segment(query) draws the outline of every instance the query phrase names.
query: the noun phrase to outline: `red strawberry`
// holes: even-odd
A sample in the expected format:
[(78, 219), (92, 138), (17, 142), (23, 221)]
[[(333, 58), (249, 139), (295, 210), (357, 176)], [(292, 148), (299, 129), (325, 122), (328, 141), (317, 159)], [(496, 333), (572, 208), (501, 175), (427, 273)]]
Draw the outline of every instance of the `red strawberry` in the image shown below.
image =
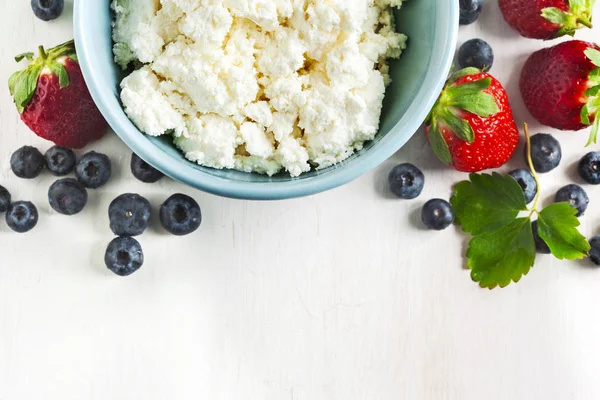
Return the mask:
[(596, 118), (600, 111), (600, 47), (594, 44), (577, 40), (572, 40), (536, 52), (530, 56), (523, 68), (520, 80), (520, 88), (525, 104), (534, 118), (544, 125), (563, 130), (580, 130), (592, 125), (592, 131), (588, 144), (596, 142), (596, 137), (600, 128), (600, 118)]
[(499, 5), (506, 21), (523, 36), (529, 38), (549, 40), (566, 35), (574, 35), (575, 31), (583, 27), (592, 28), (592, 9), (596, 0), (499, 0)]
[(500, 167), (512, 158), (520, 139), (519, 134), (505, 90), (497, 80), (487, 73), (474, 68), (467, 68), (452, 75), (426, 121), (426, 134), (434, 152), (441, 161), (462, 172), (477, 172), (487, 169)]
[(26, 68), (13, 74), (9, 81), (9, 87), (22, 120), (27, 126), (39, 136), (61, 146), (78, 149), (84, 147), (89, 143), (102, 137), (107, 131), (107, 124), (94, 103), (84, 81), (78, 62), (73, 41), (66, 43), (46, 51), (40, 46), (40, 56), (35, 60), (33, 53), (26, 53), (16, 57), (17, 63), (25, 58), (32, 62)]

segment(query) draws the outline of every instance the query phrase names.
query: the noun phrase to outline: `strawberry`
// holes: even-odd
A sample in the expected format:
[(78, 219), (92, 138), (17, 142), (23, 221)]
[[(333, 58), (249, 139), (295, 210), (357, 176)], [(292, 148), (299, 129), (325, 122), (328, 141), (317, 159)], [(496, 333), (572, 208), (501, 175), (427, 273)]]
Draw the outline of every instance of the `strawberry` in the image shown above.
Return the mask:
[(595, 44), (577, 40), (572, 40), (533, 53), (526, 62), (523, 68), (520, 80), (520, 88), (525, 104), (534, 118), (543, 124), (561, 130), (580, 130), (591, 125), (592, 129), (588, 145), (596, 142), (596, 138), (600, 128), (600, 118), (597, 117), (600, 112), (600, 47)]
[(476, 172), (504, 165), (513, 155), (519, 142), (519, 132), (513, 117), (506, 92), (500, 83), (492, 76), (475, 68), (466, 68), (454, 74), (449, 80), (426, 120), (425, 131), (434, 152), (441, 161), (460, 171), (467, 172)]
[(583, 27), (592, 28), (592, 9), (596, 0), (499, 0), (499, 5), (506, 21), (523, 36), (528, 38), (548, 40), (567, 35), (573, 36), (575, 31)]
[(40, 56), (35, 60), (33, 53), (25, 53), (15, 58), (18, 63), (25, 58), (31, 62), (26, 68), (13, 74), (9, 80), (9, 88), (23, 122), (40, 137), (51, 141), (60, 146), (77, 149), (85, 147), (89, 143), (102, 137), (107, 131), (107, 124), (94, 103), (84, 81), (78, 62), (73, 40), (46, 51), (41, 45), (39, 48)]

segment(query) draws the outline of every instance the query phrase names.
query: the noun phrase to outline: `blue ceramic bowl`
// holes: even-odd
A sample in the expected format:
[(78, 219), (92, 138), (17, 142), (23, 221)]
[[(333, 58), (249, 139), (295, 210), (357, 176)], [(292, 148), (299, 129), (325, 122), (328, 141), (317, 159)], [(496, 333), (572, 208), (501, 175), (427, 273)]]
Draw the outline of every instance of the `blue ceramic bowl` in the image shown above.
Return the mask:
[(310, 195), (340, 186), (356, 178), (380, 164), (401, 148), (419, 128), (440, 93), (450, 68), (454, 53), (459, 23), (458, 0), (408, 0), (397, 14), (398, 29), (409, 36), (409, 46), (401, 59), (393, 63), (391, 70), (393, 83), (387, 90), (380, 131), (375, 140), (366, 144), (364, 148), (342, 163), (326, 169), (307, 173), (298, 178), (291, 178), (283, 173), (273, 177), (227, 170), (218, 170), (202, 167), (190, 162), (165, 138), (152, 138), (140, 132), (125, 114), (119, 100), (118, 87), (123, 76), (119, 67), (113, 63), (111, 32), (111, 16), (107, 1), (76, 0), (74, 15), (75, 37), (79, 60), (84, 76), (93, 98), (111, 127), (133, 151), (150, 164), (174, 179), (204, 191), (228, 197), (247, 199), (282, 199)]

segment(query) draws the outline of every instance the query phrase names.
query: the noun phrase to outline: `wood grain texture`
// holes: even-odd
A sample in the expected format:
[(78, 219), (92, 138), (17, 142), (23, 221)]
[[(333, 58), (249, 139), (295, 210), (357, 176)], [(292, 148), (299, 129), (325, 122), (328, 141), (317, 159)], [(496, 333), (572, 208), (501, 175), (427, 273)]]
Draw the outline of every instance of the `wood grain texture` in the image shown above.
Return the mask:
[[(19, 120), (7, 90), (0, 90), (0, 183), (11, 190), (15, 199), (33, 200), (41, 210), (39, 227), (25, 237), (13, 234), (0, 222), (0, 400), (155, 400), (163, 399), (260, 400), (422, 400), (600, 399), (600, 311), (600, 273), (585, 262), (560, 262), (544, 255), (523, 282), (503, 290), (479, 290), (462, 266), (466, 238), (453, 228), (437, 233), (426, 232), (419, 223), (419, 209), (429, 197), (449, 198), (452, 184), (465, 176), (448, 170), (436, 162), (421, 133), (385, 165), (343, 188), (309, 198), (282, 202), (247, 202), (228, 200), (197, 192), (170, 181), (148, 186), (135, 181), (128, 170), (129, 150), (112, 134), (93, 148), (111, 154), (116, 176), (105, 189), (90, 192), (90, 204), (80, 216), (68, 218), (50, 211), (45, 192), (53, 180), (48, 174), (34, 182), (18, 181), (9, 170), (9, 154), (27, 143), (45, 150), (50, 145), (32, 135)], [(137, 192), (148, 197), (155, 208), (173, 192), (191, 193), (201, 203), (205, 220), (199, 233), (182, 239), (162, 234), (154, 217), (152, 231), (141, 238), (147, 261), (141, 271), (127, 280), (114, 277), (103, 266), (103, 251), (111, 239), (106, 208), (112, 199), (123, 192)], [(519, 123), (530, 121), (533, 131), (540, 131), (523, 106), (517, 88), (518, 74), (527, 55), (545, 43), (518, 38), (503, 22), (495, 0), (488, 0), (481, 23), (461, 29), (461, 40), (483, 36), (497, 51), (493, 73), (506, 85)], [(54, 45), (72, 37), (71, 4), (60, 21), (46, 24), (33, 18), (28, 1), (1, 0), (0, 81), (5, 82), (16, 67), (11, 56), (41, 45)], [(408, 202), (392, 199), (386, 191), (386, 176), (392, 165), (407, 160), (422, 167), (428, 180), (421, 198)], [(583, 154), (587, 133), (558, 133), (565, 154), (561, 168), (542, 177), (546, 203), (559, 187), (577, 179), (574, 164)], [(599, 233), (600, 188), (586, 186), (592, 202), (581, 227), (587, 236)], [(524, 166), (521, 156), (503, 170)], [(579, 37), (598, 37), (599, 29)]]

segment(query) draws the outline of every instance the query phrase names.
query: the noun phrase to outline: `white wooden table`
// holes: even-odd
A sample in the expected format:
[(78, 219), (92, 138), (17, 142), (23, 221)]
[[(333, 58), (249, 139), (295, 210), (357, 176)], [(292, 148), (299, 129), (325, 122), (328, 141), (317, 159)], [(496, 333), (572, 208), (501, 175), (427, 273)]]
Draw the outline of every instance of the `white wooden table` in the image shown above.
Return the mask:
[[(435, 161), (421, 134), (379, 169), (340, 189), (309, 198), (277, 203), (232, 201), (204, 194), (167, 180), (154, 186), (135, 182), (128, 169), (129, 151), (113, 134), (93, 147), (112, 156), (116, 176), (105, 189), (91, 193), (89, 205), (79, 217), (65, 217), (50, 212), (45, 192), (53, 180), (48, 174), (32, 183), (14, 178), (9, 167), (9, 153), (28, 143), (46, 150), (50, 144), (36, 138), (19, 120), (4, 83), (0, 92), (0, 183), (11, 190), (15, 199), (34, 200), (41, 212), (38, 228), (22, 237), (0, 224), (0, 400), (121, 400), (187, 399), (228, 400), (364, 400), (599, 399), (600, 395), (600, 272), (585, 262), (560, 262), (548, 256), (540, 256), (535, 268), (517, 285), (491, 292), (477, 287), (463, 268), (464, 237), (454, 228), (436, 234), (421, 229), (418, 210), (429, 197), (449, 197), (452, 184), (466, 176), (446, 169)], [(154, 230), (141, 238), (147, 260), (142, 270), (127, 280), (114, 277), (103, 265), (104, 248), (111, 239), (107, 216), (108, 203), (122, 192), (137, 192), (148, 197), (155, 206), (176, 190), (192, 194), (203, 207), (204, 223), (199, 233), (182, 239), (163, 234), (154, 220)], [(27, 0), (0, 0), (0, 81), (5, 82), (16, 67), (12, 55), (37, 48), (37, 44), (54, 45), (72, 37), (71, 3), (60, 21), (46, 24), (34, 18)], [(461, 28), (461, 41), (478, 36), (490, 41), (497, 55), (493, 73), (506, 85), (519, 123), (530, 121), (534, 132), (540, 130), (524, 108), (518, 92), (518, 73), (528, 53), (546, 44), (519, 38), (502, 20), (495, 0), (487, 0), (484, 14), (479, 24)], [(388, 169), (400, 161), (412, 161), (425, 171), (427, 182), (423, 195), (415, 201), (394, 200), (385, 192)], [(558, 187), (577, 179), (574, 164), (583, 154), (587, 133), (559, 133), (565, 156), (560, 169), (542, 177), (545, 202), (549, 201)], [(591, 199), (590, 209), (582, 220), (585, 235), (600, 234), (600, 188), (586, 186)], [(598, 29), (579, 38), (600, 37)], [(524, 166), (520, 155), (510, 167)]]

